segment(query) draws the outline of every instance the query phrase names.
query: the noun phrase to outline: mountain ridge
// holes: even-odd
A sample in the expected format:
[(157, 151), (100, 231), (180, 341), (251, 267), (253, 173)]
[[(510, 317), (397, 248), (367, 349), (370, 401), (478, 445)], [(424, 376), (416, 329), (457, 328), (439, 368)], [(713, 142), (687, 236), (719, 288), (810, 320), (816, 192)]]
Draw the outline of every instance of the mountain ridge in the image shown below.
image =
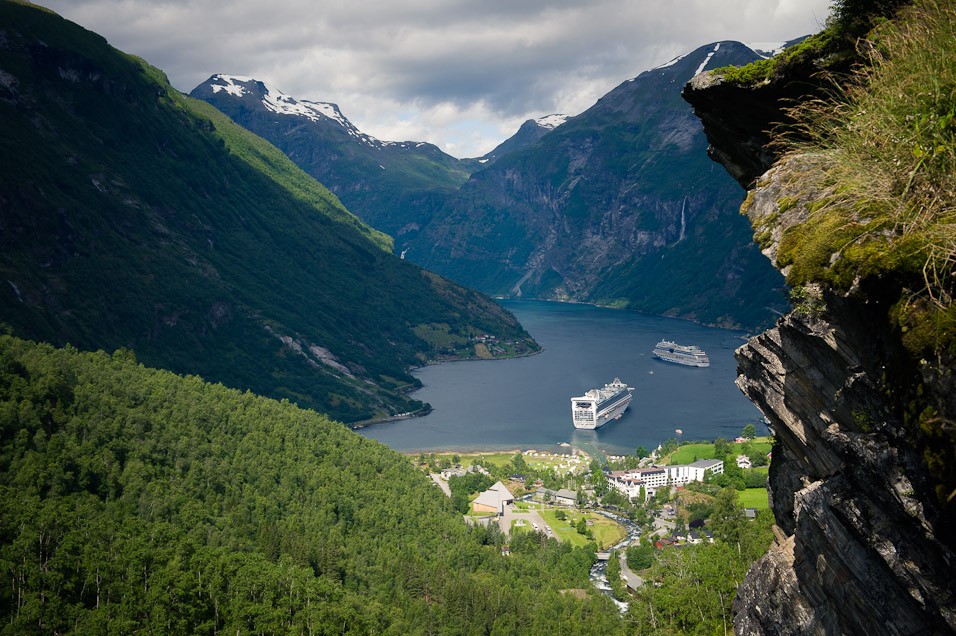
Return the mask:
[(0, 116), (8, 132), (0, 141), (0, 245), (0, 317), (22, 337), (91, 349), (132, 348), (143, 362), (297, 402), (351, 422), (419, 410), (424, 406), (403, 394), (417, 382), (407, 371), (432, 359), (475, 355), (472, 334), (490, 333), (523, 349), (536, 347), (513, 317), (490, 300), (392, 256), (390, 238), (358, 220), (340, 201), (270, 144), (244, 130), (211, 106), (175, 91), (160, 70), (109, 47), (105, 40), (50, 12), (24, 4), (5, 2), (0, 7), (7, 30), (0, 52), (5, 81), (0, 88)]
[(331, 190), (348, 208), (370, 225), (392, 236), (411, 226), (419, 226), (427, 222), (431, 211), (441, 205), (445, 197), (454, 192), (472, 171), (482, 167), (478, 160), (456, 159), (428, 142), (404, 141), (400, 142), (382, 141), (360, 131), (333, 103), (292, 98), (261, 80), (240, 76), (215, 74), (189, 92), (190, 96), (208, 102), (242, 126), (274, 144), (301, 168)]
[[(706, 146), (700, 125), (680, 96), (680, 87), (701, 69), (765, 58), (765, 54), (735, 42), (710, 43), (618, 85), (580, 116), (527, 120), (514, 135), (482, 158), (458, 164), (455, 178), (439, 180), (420, 174), (417, 180), (387, 178), (402, 170), (366, 157), (363, 164), (345, 161), (372, 148), (352, 138), (348, 148), (315, 132), (297, 134), (295, 123), (276, 124), (263, 104), (243, 105), (223, 90), (214, 91), (212, 78), (191, 92), (222, 109), (235, 120), (273, 142), (304, 169), (331, 188), (367, 222), (396, 238), (396, 251), (426, 267), (489, 294), (587, 302), (686, 318), (711, 325), (750, 328), (767, 323), (786, 306), (779, 277), (752, 245), (748, 226), (736, 213), (739, 190), (700, 155)], [(687, 271), (687, 262), (700, 262), (700, 272)], [(301, 128), (318, 128), (314, 122), (301, 124)], [(713, 285), (712, 273), (716, 271), (720, 284)]]

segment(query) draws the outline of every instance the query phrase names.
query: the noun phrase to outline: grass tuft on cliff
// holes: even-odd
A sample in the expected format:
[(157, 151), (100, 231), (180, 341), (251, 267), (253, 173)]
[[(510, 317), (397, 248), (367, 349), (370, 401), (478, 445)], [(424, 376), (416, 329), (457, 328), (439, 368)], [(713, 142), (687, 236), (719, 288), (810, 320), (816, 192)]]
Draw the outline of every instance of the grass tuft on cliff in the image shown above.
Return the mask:
[(724, 82), (743, 86), (755, 86), (786, 75), (794, 67), (813, 66), (820, 70), (838, 68), (859, 58), (859, 53), (856, 46), (859, 39), (865, 36), (875, 27), (893, 16), (911, 0), (835, 0), (832, 5), (832, 13), (823, 30), (787, 48), (775, 56), (746, 65), (721, 67), (712, 71)]
[(803, 191), (818, 193), (809, 208), (808, 221), (787, 231), (782, 237), (778, 262), (789, 266), (788, 283), (798, 285), (821, 280), (846, 289), (862, 278), (891, 275), (923, 281), (922, 287), (899, 308), (907, 346), (915, 352), (954, 346), (953, 274), (956, 263), (956, 46), (956, 9), (952, 4), (925, 0), (905, 9), (898, 20), (882, 23), (872, 31), (861, 49), (868, 59), (849, 82), (827, 99), (810, 100), (789, 111), (799, 125), (782, 142), (807, 162)]

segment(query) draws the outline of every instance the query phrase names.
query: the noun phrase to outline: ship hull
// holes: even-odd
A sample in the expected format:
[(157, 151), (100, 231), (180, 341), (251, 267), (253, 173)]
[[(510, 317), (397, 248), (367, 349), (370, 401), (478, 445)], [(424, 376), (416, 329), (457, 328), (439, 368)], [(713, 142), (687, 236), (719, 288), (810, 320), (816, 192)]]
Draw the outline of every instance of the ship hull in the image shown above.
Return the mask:
[(615, 378), (613, 382), (609, 383), (602, 389), (591, 389), (585, 395), (571, 399), (572, 413), (572, 423), (576, 429), (587, 430), (594, 430), (603, 426), (611, 420), (619, 418), (628, 407), (631, 401), (633, 389)]
[(577, 421), (573, 421), (574, 427), (580, 430), (595, 430), (603, 426), (610, 421), (621, 417), (621, 416), (628, 407), (632, 398), (629, 394), (626, 399), (621, 404), (606, 411), (603, 415), (599, 413), (593, 424)]
[(709, 360), (707, 361), (702, 361), (692, 358), (685, 358), (679, 357), (666, 353), (660, 353), (655, 351), (654, 354), (658, 359), (668, 362), (688, 366), (704, 368), (710, 366)]

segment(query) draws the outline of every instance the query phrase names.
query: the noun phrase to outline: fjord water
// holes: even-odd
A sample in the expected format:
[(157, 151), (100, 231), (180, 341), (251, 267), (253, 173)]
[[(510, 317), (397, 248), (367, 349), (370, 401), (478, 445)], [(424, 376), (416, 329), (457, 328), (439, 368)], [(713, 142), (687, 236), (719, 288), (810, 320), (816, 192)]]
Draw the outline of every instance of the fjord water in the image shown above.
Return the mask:
[[(765, 431), (760, 413), (736, 388), (734, 350), (744, 343), (744, 332), (706, 327), (688, 321), (584, 305), (541, 301), (502, 301), (544, 349), (538, 355), (508, 360), (455, 362), (429, 366), (414, 372), (424, 386), (412, 396), (433, 405), (433, 412), (425, 417), (375, 424), (359, 431), (400, 451), (528, 449), (551, 450), (564, 443), (616, 453), (632, 452), (639, 445), (652, 449), (682, 429), (682, 440), (734, 438), (748, 422)], [(631, 405), (621, 418), (595, 431), (576, 431), (571, 424), (570, 398), (612, 380), (615, 376), (635, 388)], [(650, 350), (664, 338), (680, 343), (700, 345), (712, 360), (710, 368), (693, 368), (656, 360)]]

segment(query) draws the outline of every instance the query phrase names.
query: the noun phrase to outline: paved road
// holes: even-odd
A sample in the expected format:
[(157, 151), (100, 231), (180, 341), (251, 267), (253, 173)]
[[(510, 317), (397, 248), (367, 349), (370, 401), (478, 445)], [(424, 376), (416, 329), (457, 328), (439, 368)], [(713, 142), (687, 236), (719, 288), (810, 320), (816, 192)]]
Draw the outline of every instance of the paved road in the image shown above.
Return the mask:
[(439, 485), (442, 490), (446, 496), (451, 497), (451, 492), (448, 484), (445, 480), (441, 478), (440, 474), (432, 473), (430, 475), (434, 482)]
[(655, 517), (654, 524), (654, 531), (650, 534), (662, 537), (670, 535), (675, 526), (674, 522)]
[[(508, 534), (511, 530), (514, 521), (520, 520), (524, 520), (529, 529), (533, 529), (533, 524), (537, 524), (539, 531), (545, 532), (547, 536), (552, 537), (560, 542), (561, 538), (556, 534), (549, 531), (549, 526), (536, 510), (520, 511), (508, 506), (503, 514), (498, 520), (499, 526), (503, 533)], [(446, 496), (451, 497), (451, 492), (448, 484), (446, 480), (442, 479), (440, 474), (431, 472), (430, 476), (435, 483), (440, 487)], [(467, 519), (472, 523), (482, 523), (486, 524), (492, 520), (490, 517), (486, 518), (469, 518)]]
[(629, 569), (626, 560), (626, 555), (624, 551), (621, 551), (620, 556), (621, 574), (627, 585), (632, 589), (636, 589), (644, 585), (644, 580), (639, 576)]
[(529, 527), (529, 529), (533, 529), (532, 523), (537, 523), (539, 531), (546, 532), (548, 536), (553, 537), (560, 541), (562, 540), (554, 533), (547, 533), (548, 525), (536, 510), (521, 511), (511, 508), (507, 508), (502, 516), (499, 520), (499, 526), (504, 533), (510, 532), (513, 522), (517, 520), (524, 520)]

